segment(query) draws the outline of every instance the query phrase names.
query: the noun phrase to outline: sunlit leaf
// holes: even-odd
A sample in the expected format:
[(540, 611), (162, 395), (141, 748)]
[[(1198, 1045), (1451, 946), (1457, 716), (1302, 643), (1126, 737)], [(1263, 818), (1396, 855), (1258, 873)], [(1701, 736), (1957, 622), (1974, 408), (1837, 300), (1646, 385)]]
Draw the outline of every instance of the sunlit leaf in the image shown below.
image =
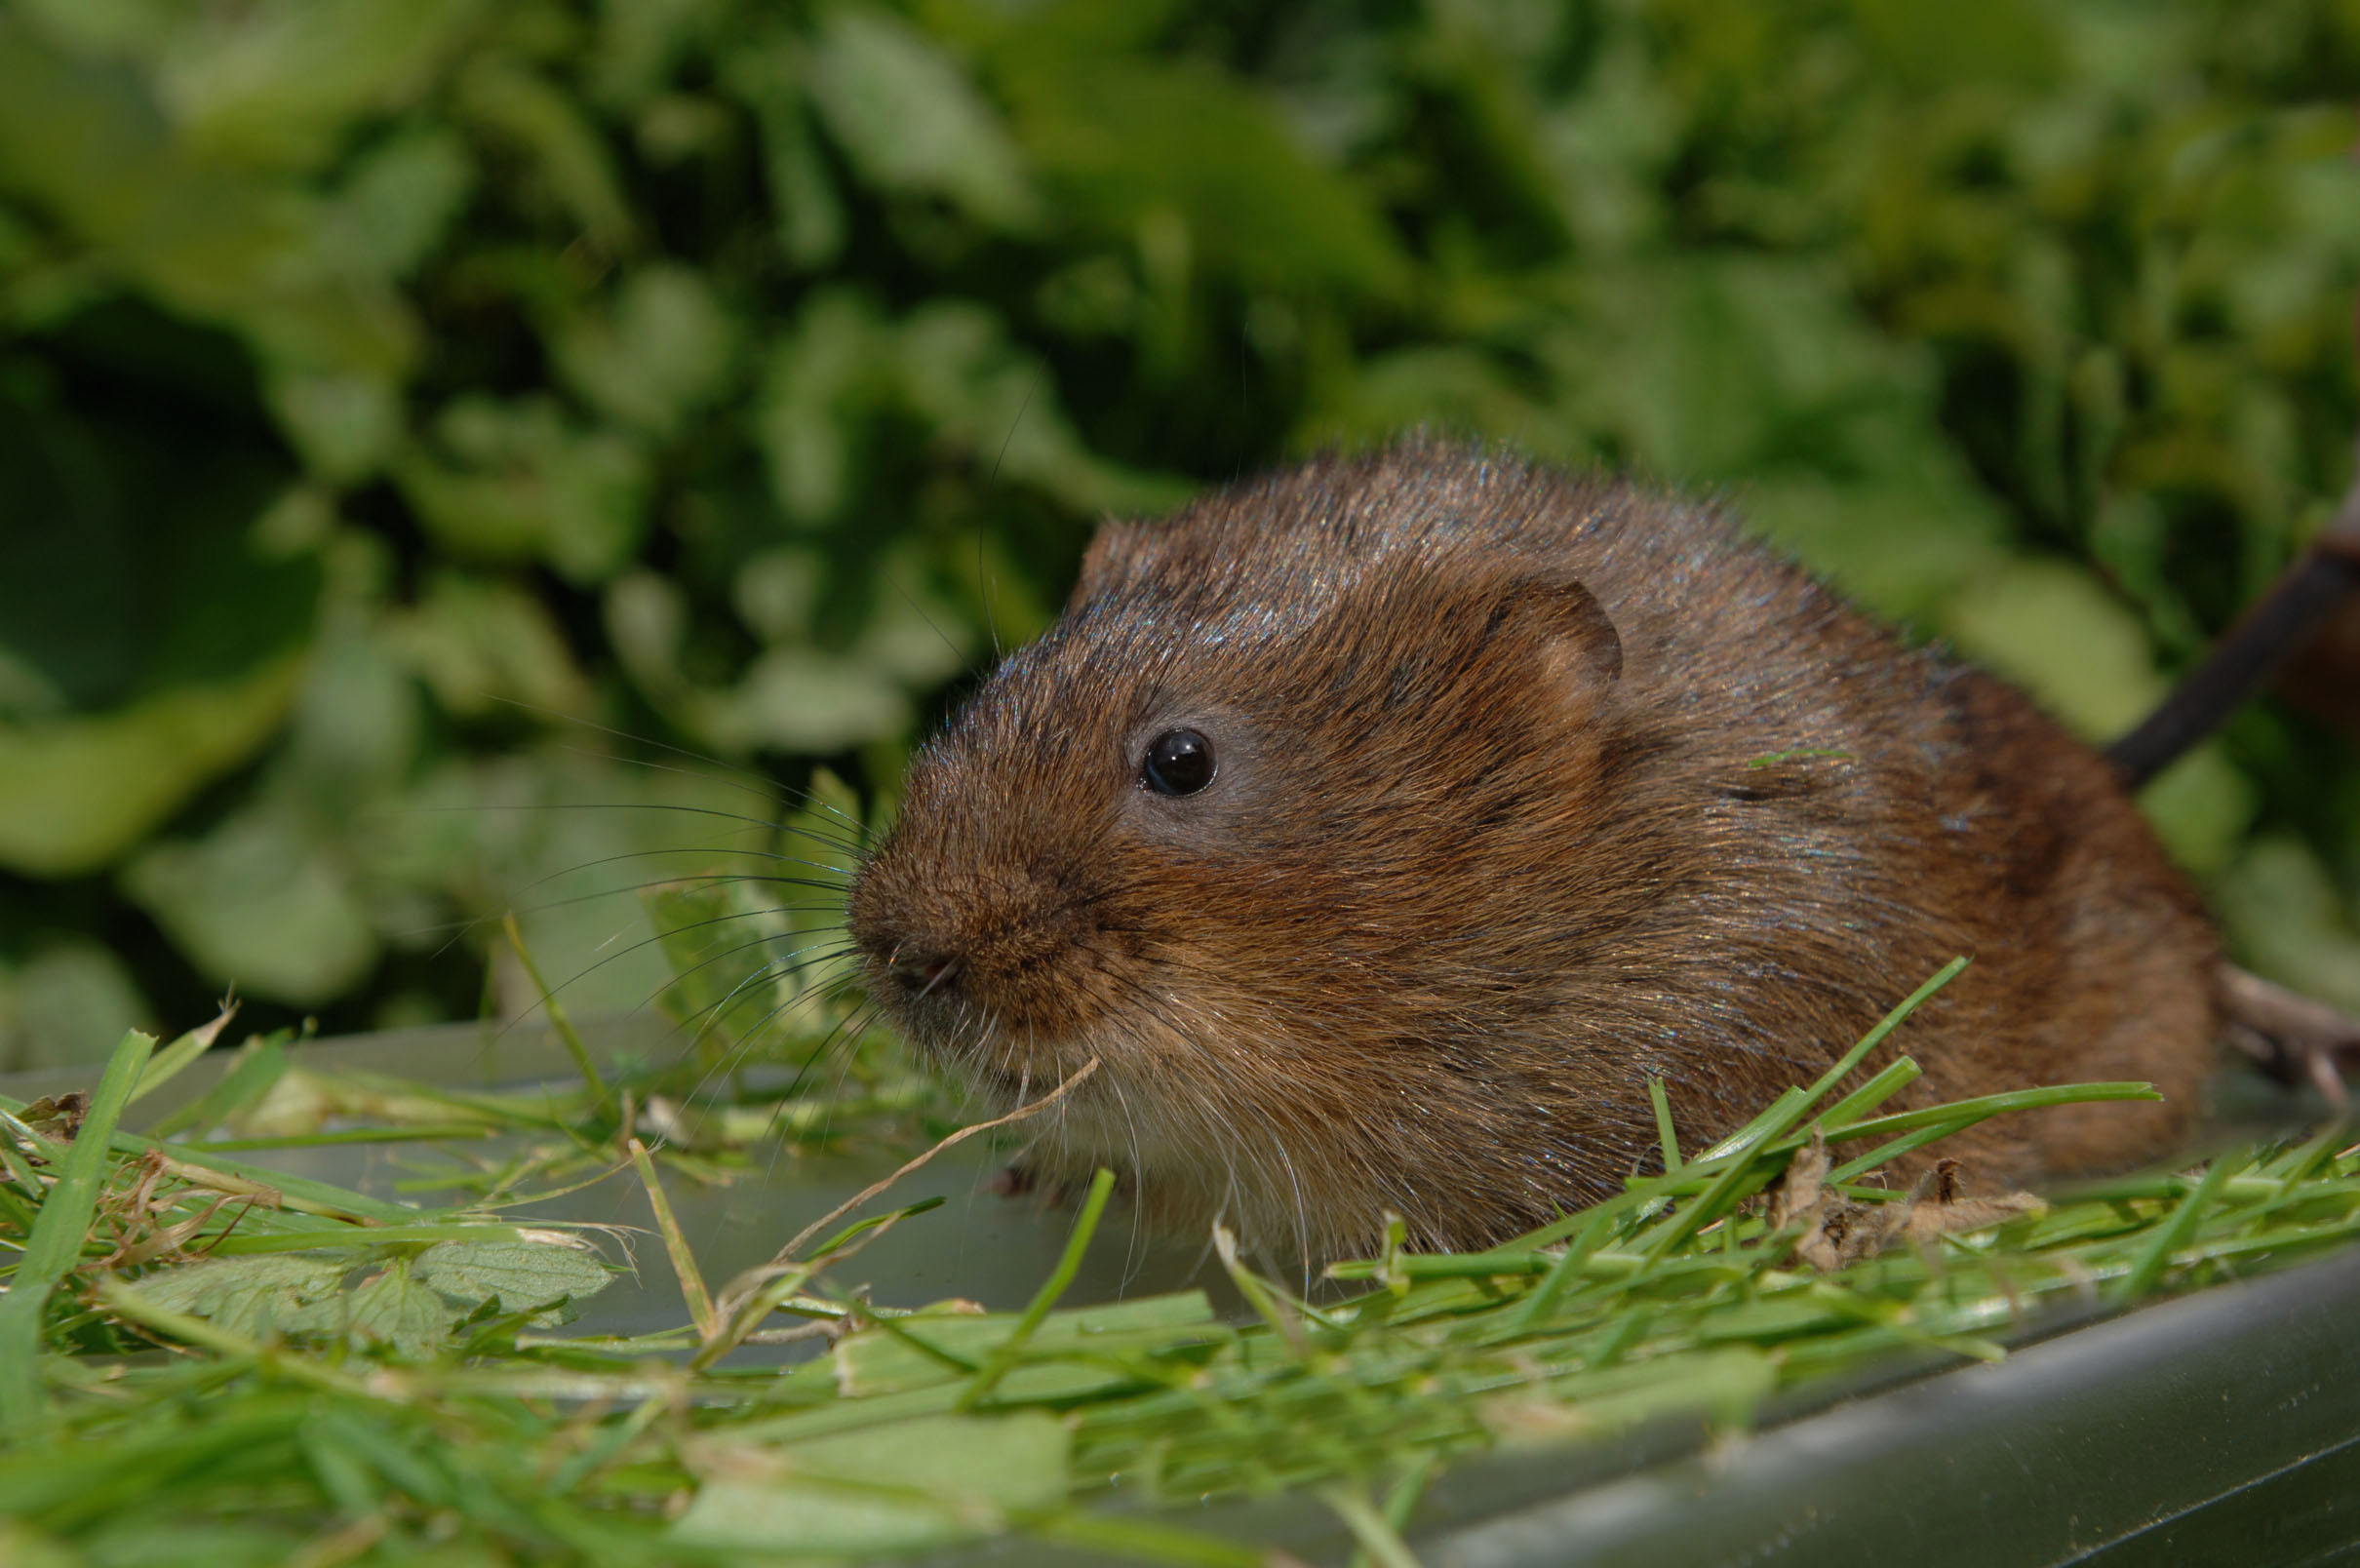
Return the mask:
[(632, 238), (634, 222), (606, 149), (573, 101), (542, 77), (497, 57), (480, 57), (461, 75), (459, 103), (477, 123), (527, 154), (537, 182), (536, 193), (565, 211), (592, 240), (613, 251), (624, 247)]
[(461, 1312), (447, 1304), (444, 1295), (413, 1280), (408, 1263), (397, 1261), (354, 1289), (349, 1297), (347, 1325), (351, 1334), (388, 1347), (408, 1358), (428, 1356), (444, 1346)]
[(582, 393), (614, 418), (660, 435), (670, 433), (686, 415), (722, 391), (741, 334), (697, 273), (678, 266), (660, 266), (636, 273), (622, 286), (610, 318), (584, 317), (556, 347), (560, 368)]
[(810, 59), (808, 87), (831, 132), (865, 175), (882, 188), (945, 195), (987, 224), (1021, 228), (1037, 210), (1014, 146), (991, 108), (952, 63), (924, 35), (883, 10), (847, 4), (826, 10)]
[(278, 727), (293, 695), (298, 669), (292, 660), (265, 667), (240, 683), (170, 689), (116, 713), (0, 727), (0, 863), (39, 875), (56, 876), (87, 872), (106, 863), (158, 825), (206, 781), (250, 756)]
[(330, 999), (356, 980), (376, 958), (379, 943), (345, 867), (323, 855), (291, 813), (258, 808), (233, 819), (201, 841), (161, 843), (146, 849), (125, 870), (125, 886), (212, 978), (250, 993), (302, 1003)]
[(163, 1308), (206, 1319), (243, 1337), (261, 1340), (276, 1335), (333, 1333), (341, 1328), (346, 1313), (341, 1285), (350, 1263), (290, 1254), (264, 1254), (253, 1256), (201, 1260), (161, 1270), (139, 1278), (139, 1294)]
[(552, 1240), (540, 1242), (511, 1241), (450, 1241), (438, 1243), (420, 1254), (413, 1267), (413, 1279), (452, 1300), (469, 1305), (494, 1299), (508, 1312), (545, 1306), (562, 1298), (582, 1299), (603, 1290), (611, 1280), (611, 1272), (595, 1250), (583, 1245)]

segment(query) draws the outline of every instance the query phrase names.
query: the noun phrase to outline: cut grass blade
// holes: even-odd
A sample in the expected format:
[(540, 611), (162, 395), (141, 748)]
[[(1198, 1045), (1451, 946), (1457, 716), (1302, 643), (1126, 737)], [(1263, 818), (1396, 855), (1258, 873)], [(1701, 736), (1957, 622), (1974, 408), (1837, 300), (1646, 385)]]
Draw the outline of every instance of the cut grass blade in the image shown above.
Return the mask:
[(1657, 1122), (1666, 1175), (1673, 1175), (1680, 1171), (1682, 1162), (1675, 1129), (1664, 1080), (1660, 1077), (1650, 1076), (1647, 1080), (1647, 1090)]
[(1970, 957), (1962, 955), (1953, 959), (1892, 1009), (1812, 1085), (1808, 1093), (1809, 1100), (1815, 1104), (1827, 1095), (1875, 1048), (1922, 1005), (1965, 971), (1972, 961)]
[(960, 1396), (957, 1409), (969, 1412), (987, 1398), (1023, 1352), (1025, 1346), (1075, 1279), (1116, 1184), (1114, 1171), (1101, 1167), (1097, 1172), (1058, 1263), (1010, 1332)]
[(234, 1000), (224, 1000), (221, 1010), (211, 1022), (188, 1031), (149, 1058), (129, 1099), (135, 1102), (168, 1082), (209, 1050), (237, 1012), (237, 1004)]
[(2228, 1161), (2217, 1158), (2209, 1163), (2201, 1180), (2181, 1201), (2164, 1225), (2159, 1228), (2137, 1256), (2128, 1274), (2119, 1281), (2113, 1297), (2119, 1304), (2137, 1300), (2154, 1287), (2174, 1253), (2186, 1244), (2202, 1217), (2216, 1198), (2228, 1174)]
[(1372, 1564), (1377, 1568), (1422, 1568), (1390, 1520), (1355, 1485), (1337, 1484), (1322, 1489), (1320, 1496), (1344, 1523), (1357, 1546), (1356, 1560)]
[(1834, 1169), (1829, 1179), (1836, 1183), (1848, 1182), (1871, 1168), (1998, 1115), (2078, 1104), (2163, 1099), (2150, 1082), (2117, 1081), (2047, 1087), (1993, 1095), (1857, 1122), (1841, 1129), (1827, 1129), (1829, 1142), (1861, 1140), (1899, 1133), (1906, 1133)]
[(711, 1340), (719, 1328), (714, 1305), (694, 1257), (681, 1229), (645, 1145), (635, 1135), (627, 1140), (631, 1160), (647, 1191), (655, 1221), (699, 1339)]
[(1511, 1328), (1517, 1334), (1529, 1333), (1546, 1321), (1601, 1240), (1611, 1221), (1611, 1216), (1599, 1215), (1569, 1243), (1518, 1309)]
[(1888, 1065), (1853, 1093), (1829, 1107), (1816, 1118), (1825, 1129), (1839, 1130), (1861, 1119), (1921, 1076), (1920, 1066), (1910, 1057), (1903, 1056)]
[(284, 1074), (289, 1064), (288, 1046), (295, 1032), (284, 1029), (265, 1037), (253, 1038), (239, 1049), (223, 1077), (202, 1095), (154, 1122), (150, 1134), (163, 1139), (190, 1132), (201, 1136), (226, 1117), (259, 1101)]
[(609, 1100), (609, 1088), (591, 1054), (566, 1009), (538, 968), (524, 939), (514, 911), (504, 916), (503, 926), (511, 947), (541, 999), (541, 1002), (552, 1027), (576, 1067), (595, 1103), (603, 1105)]
[(73, 1144), (67, 1149), (55, 1185), (43, 1202), (0, 1304), (0, 1430), (20, 1429), (33, 1420), (42, 1405), (40, 1352), (49, 1295), (79, 1259), (92, 1220), (115, 1127), (132, 1097), (157, 1039), (135, 1029), (126, 1033), (115, 1046)]

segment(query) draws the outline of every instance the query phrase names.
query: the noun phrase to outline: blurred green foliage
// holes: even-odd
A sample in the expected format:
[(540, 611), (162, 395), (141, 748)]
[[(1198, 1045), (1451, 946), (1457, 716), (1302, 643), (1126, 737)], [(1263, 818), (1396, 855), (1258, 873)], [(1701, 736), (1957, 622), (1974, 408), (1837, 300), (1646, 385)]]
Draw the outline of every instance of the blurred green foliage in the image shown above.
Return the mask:
[[(220, 985), (345, 1029), (515, 1004), (478, 918), (517, 903), (551, 967), (587, 970), (576, 1010), (641, 1001), (659, 973), (636, 900), (590, 896), (686, 864), (649, 851), (761, 843), (762, 802), (688, 771), (626, 765), (611, 727), (806, 780), (817, 763), (888, 795), (906, 743), (991, 647), (1043, 625), (1095, 516), (1162, 506), (1244, 468), (1425, 423), (1728, 493), (1752, 523), (1883, 611), (1994, 664), (2095, 737), (2124, 727), (2318, 525), (2349, 473), (2360, 203), (2347, 100), (2360, 95), (2360, 10), (2340, 0), (1922, 4), (1919, 0), (912, 1), (911, 5), (558, 0), (11, 0), (0, 20), (0, 1051), (19, 1062), (153, 1012), (185, 1022)], [(2339, 737), (2272, 708), (2158, 784), (2149, 801), (2174, 848), (2213, 888), (2242, 951), (2279, 976), (2360, 1006), (2360, 772)]]

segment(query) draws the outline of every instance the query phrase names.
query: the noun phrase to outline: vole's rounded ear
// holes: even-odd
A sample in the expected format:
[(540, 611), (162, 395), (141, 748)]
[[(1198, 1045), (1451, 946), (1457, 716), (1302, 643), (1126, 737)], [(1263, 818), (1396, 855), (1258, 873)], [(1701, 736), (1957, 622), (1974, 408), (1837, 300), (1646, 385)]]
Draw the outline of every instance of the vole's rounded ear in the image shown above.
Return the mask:
[(1618, 681), (1623, 669), (1623, 653), (1620, 636), (1610, 617), (1586, 586), (1575, 579), (1522, 578), (1509, 585), (1493, 606), (1488, 632), (1495, 637), (1505, 632), (1536, 638), (1566, 674), (1602, 685)]
[(1083, 557), (1078, 577), (1065, 608), (1069, 611), (1077, 608), (1129, 573), (1140, 546), (1147, 541), (1142, 526), (1134, 522), (1110, 519), (1100, 524)]

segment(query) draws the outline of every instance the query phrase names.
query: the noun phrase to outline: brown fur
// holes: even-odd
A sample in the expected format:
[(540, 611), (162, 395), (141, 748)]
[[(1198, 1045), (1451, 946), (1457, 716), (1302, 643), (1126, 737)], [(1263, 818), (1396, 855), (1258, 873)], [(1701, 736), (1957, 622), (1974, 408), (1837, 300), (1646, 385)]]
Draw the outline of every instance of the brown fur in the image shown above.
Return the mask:
[[(1390, 1208), (1428, 1245), (1494, 1243), (1608, 1191), (1658, 1156), (1645, 1080), (1660, 1074), (1691, 1144), (1737, 1126), (1787, 1085), (1807, 1081), (1953, 954), (1976, 959), (1895, 1040), (1926, 1069), (1909, 1104), (2088, 1078), (2151, 1078), (2170, 1098), (1988, 1122), (1956, 1152), (1987, 1182), (2127, 1164), (2166, 1149), (2185, 1129), (2218, 1035), (2215, 938), (2104, 764), (2008, 688), (1933, 651), (1915, 651), (1706, 510), (1601, 478), (1574, 478), (1459, 448), (1415, 444), (1361, 460), (1321, 460), (1209, 496), (1164, 523), (1113, 523), (1098, 536), (1062, 622), (1004, 665), (913, 768), (899, 827), (857, 881), (851, 914), (877, 994), (920, 1046), (997, 1098), (1042, 1093), (1093, 1055), (1102, 1061), (1027, 1157), (1052, 1180), (1114, 1165), (1174, 1225), (1226, 1213), (1262, 1243), (1324, 1253), (1369, 1244)], [(1138, 787), (1147, 741), (1182, 724), (1213, 737), (1221, 771), (1201, 795), (1172, 800)]]

